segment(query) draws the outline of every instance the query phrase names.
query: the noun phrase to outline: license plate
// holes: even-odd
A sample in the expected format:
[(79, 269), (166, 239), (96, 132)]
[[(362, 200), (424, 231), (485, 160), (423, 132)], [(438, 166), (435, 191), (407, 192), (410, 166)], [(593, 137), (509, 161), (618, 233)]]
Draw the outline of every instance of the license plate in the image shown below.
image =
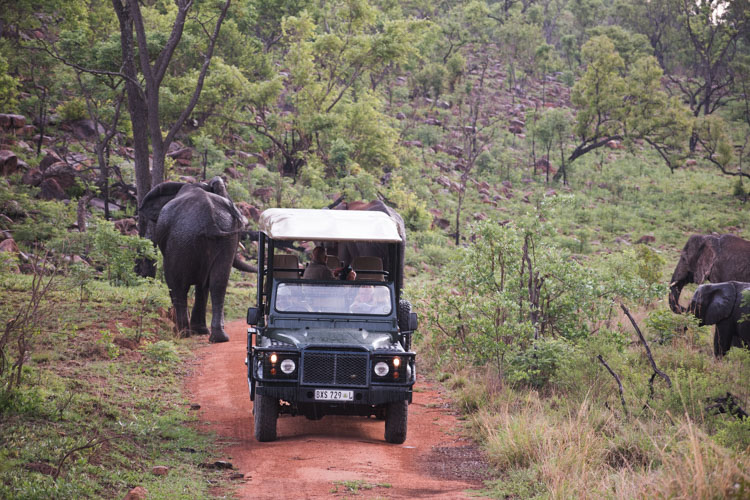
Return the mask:
[(331, 390), (315, 390), (315, 400), (332, 401), (353, 401), (353, 391)]

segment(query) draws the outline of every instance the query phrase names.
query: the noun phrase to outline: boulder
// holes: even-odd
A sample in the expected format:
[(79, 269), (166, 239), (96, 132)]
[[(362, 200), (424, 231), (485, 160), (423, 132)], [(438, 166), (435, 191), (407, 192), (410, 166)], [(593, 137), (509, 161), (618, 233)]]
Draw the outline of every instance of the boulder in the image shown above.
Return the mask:
[(486, 220), (487, 219), (487, 215), (483, 212), (477, 212), (473, 214), (473, 218), (478, 221)]
[(405, 141), (404, 140), (403, 145), (409, 147), (417, 147), (422, 148), (423, 146), (422, 142), (418, 140), (414, 140), (412, 141)]
[(12, 151), (8, 150), (0, 150), (0, 175), (4, 176), (8, 176), (14, 174), (18, 169), (18, 159), (16, 155)]
[(134, 218), (125, 218), (114, 221), (114, 226), (121, 234), (126, 235), (134, 236), (138, 234), (137, 223)]
[(147, 498), (148, 492), (145, 488), (141, 486), (137, 486), (129, 491), (123, 500), (146, 500)]
[(225, 168), (224, 172), (227, 176), (228, 177), (232, 179), (237, 179), (241, 177), (237, 170), (235, 168), (231, 167), (226, 167), (228, 168)]
[(61, 157), (53, 151), (49, 150), (44, 150), (46, 154), (44, 158), (40, 161), (39, 168), (42, 171), (46, 170), (50, 165), (57, 163), (62, 161)]
[(40, 184), (40, 192), (39, 197), (45, 200), (61, 200), (65, 199), (65, 192), (55, 178), (44, 178)]
[(154, 466), (152, 469), (152, 473), (155, 475), (164, 476), (168, 475), (170, 469), (166, 466)]
[(25, 184), (36, 187), (39, 186), (42, 181), (43, 177), (41, 170), (35, 168), (29, 170), (23, 175), (22, 182)]
[(651, 235), (645, 235), (641, 237), (636, 241), (636, 244), (642, 244), (651, 243), (655, 242), (655, 236)]
[(240, 211), (248, 220), (252, 220), (258, 222), (260, 216), (260, 212), (258, 208), (244, 201), (236, 202), (237, 207)]
[(445, 187), (450, 188), (451, 184), (451, 180), (446, 176), (440, 176), (436, 178), (435, 182)]
[(68, 189), (74, 185), (76, 176), (72, 167), (62, 162), (51, 164), (43, 173), (43, 179), (55, 179), (63, 190)]
[[(91, 198), (89, 201), (89, 206), (96, 209), (103, 211), (105, 210), (105, 204), (103, 199), (99, 198)], [(109, 201), (107, 205), (110, 212), (115, 212), (119, 211), (123, 208), (116, 204), (111, 201)]]
[(402, 112), (398, 112), (396, 115), (396, 119), (399, 120), (403, 120), (407, 118), (406, 114), (405, 114)]
[(93, 138), (100, 134), (104, 134), (106, 132), (103, 126), (89, 119), (83, 119), (67, 123), (64, 127), (68, 130), (77, 138), (83, 140)]
[(174, 159), (178, 161), (180, 160), (190, 162), (193, 156), (193, 150), (188, 147), (184, 147), (179, 149), (174, 150), (167, 153), (167, 156)]
[(261, 199), (265, 203), (269, 202), (274, 193), (274, 187), (262, 187), (264, 188), (259, 188), (253, 191), (253, 196)]
[(434, 216), (432, 225), (434, 229), (436, 227), (445, 230), (449, 229), (451, 225), (450, 221), (444, 218), (435, 217)]

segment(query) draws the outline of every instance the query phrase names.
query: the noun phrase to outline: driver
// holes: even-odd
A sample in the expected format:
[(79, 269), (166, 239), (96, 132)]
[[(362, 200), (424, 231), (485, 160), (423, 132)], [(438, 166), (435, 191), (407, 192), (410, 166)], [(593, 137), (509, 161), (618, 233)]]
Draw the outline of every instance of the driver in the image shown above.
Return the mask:
[(313, 250), (310, 264), (306, 268), (303, 275), (303, 279), (326, 280), (331, 280), (334, 278), (332, 272), (327, 266), (327, 257), (325, 248), (321, 246), (316, 246)]

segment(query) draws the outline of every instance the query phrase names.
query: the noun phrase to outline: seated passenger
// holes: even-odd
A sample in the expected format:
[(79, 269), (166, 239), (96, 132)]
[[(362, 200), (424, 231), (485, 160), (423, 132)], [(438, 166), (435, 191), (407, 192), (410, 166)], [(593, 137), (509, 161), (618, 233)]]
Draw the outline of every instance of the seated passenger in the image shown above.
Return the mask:
[(388, 301), (388, 295), (380, 293), (376, 294), (373, 286), (360, 287), (354, 300), (349, 309), (351, 313), (376, 314), (387, 314), (390, 310), (390, 305)]
[(333, 280), (333, 275), (331, 271), (327, 266), (327, 258), (325, 248), (318, 246), (313, 249), (311, 261), (305, 270), (303, 275), (303, 279), (324, 280)]

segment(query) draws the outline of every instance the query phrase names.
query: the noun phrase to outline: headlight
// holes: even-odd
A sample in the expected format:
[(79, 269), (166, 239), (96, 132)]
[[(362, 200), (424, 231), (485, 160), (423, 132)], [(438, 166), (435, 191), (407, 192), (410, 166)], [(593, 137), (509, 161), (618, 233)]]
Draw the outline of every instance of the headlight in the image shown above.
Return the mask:
[(288, 375), (292, 373), (293, 373), (296, 368), (296, 366), (295, 362), (291, 359), (287, 358), (282, 361), (280, 365), (280, 368), (283, 373)]
[(381, 361), (375, 364), (374, 369), (375, 374), (380, 377), (383, 377), (387, 375), (389, 371), (389, 367), (388, 367), (387, 363)]

